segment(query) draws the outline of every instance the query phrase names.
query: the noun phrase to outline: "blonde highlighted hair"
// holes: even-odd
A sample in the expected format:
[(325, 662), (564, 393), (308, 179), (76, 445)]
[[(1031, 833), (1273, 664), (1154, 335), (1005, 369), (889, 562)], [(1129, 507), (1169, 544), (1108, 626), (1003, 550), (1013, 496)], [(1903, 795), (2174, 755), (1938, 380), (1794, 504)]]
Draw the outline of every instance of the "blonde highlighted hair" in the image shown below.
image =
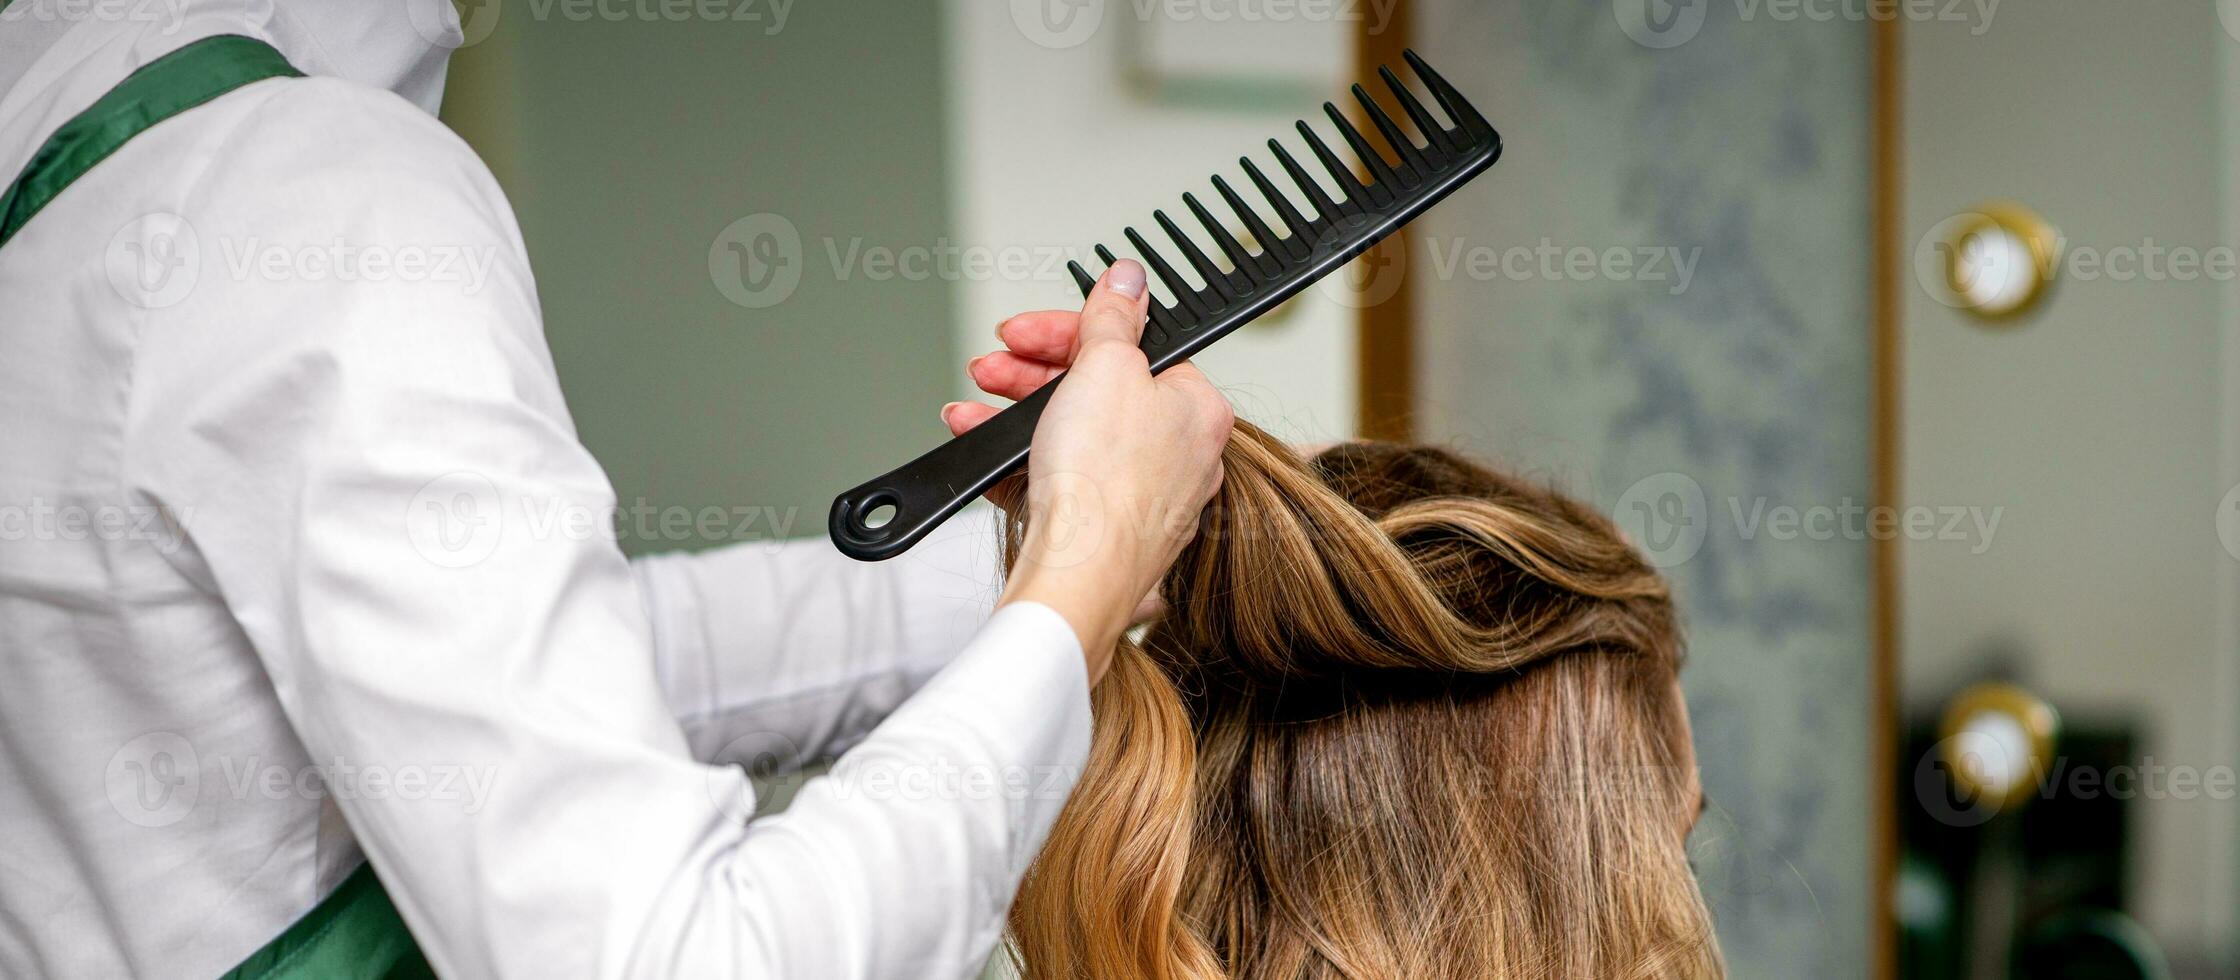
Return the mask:
[(1666, 585), (1602, 517), (1580, 503), (1429, 447), (1345, 444), (1308, 459), (1242, 423), (1225, 455), (1227, 475), (1198, 535), (1161, 586), (1169, 610), (1138, 642), (1124, 641), (1093, 699), (1097, 726), (1088, 768), (1024, 883), (1011, 917), (1015, 963), (1029, 980), (1249, 980), (1718, 977), (1724, 971), (1683, 846), (1698, 801), (1687, 725), (1675, 678), (1683, 649)]

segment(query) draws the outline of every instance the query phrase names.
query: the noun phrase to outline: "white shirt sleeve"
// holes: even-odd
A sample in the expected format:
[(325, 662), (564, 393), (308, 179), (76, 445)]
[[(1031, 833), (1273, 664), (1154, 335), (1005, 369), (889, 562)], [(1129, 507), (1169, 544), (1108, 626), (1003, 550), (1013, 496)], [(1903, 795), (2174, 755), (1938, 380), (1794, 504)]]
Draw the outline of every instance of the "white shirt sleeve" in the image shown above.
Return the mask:
[[(524, 251), (501, 195), (478, 160), (438, 123), (388, 94), (316, 77), (267, 85), (237, 98), (264, 100), (209, 158), (178, 161), (180, 213), (200, 246), (200, 279), (178, 304), (142, 314), (123, 455), (129, 484), (182, 519), (189, 542), (174, 561), (224, 597), (311, 759), (393, 773), (388, 790), (334, 795), (349, 826), (437, 971), (459, 977), (947, 978), (972, 976), (997, 940), (1010, 897), (1088, 752), (1088, 702), (1081, 651), (1065, 621), (1044, 606), (1007, 606), (937, 669), (927, 650), (872, 654), (914, 624), (900, 619), (849, 637), (846, 656), (932, 669), (930, 679), (776, 818), (750, 820), (752, 793), (740, 769), (696, 762), (654, 671), (655, 641), (638, 578), (603, 528), (616, 501), (601, 470), (576, 439), (551, 366)], [(475, 802), (402, 791), (407, 773), (440, 767), (490, 773), (490, 786)], [(774, 720), (772, 731), (804, 742), (832, 742), (884, 704)], [(773, 562), (736, 594), (775, 606), (799, 597)], [(753, 703), (750, 674), (722, 678), (702, 707)], [(806, 662), (827, 635), (803, 625), (774, 662)], [(327, 251), (323, 275), (302, 263), (258, 264), (271, 251)], [(812, 671), (781, 665), (780, 684), (812, 690)], [(727, 628), (711, 628), (704, 653), (721, 657)], [(724, 612), (662, 616), (662, 630)], [(657, 601), (710, 590), (655, 587)], [(847, 684), (867, 673), (842, 665), (828, 676)]]
[(736, 544), (695, 554), (656, 554), (632, 562), (653, 628), (657, 675), (698, 759), (737, 762), (746, 756), (782, 771), (844, 752), (947, 663), (986, 620), (999, 591), (998, 525), (993, 508), (977, 507), (960, 514), (908, 552), (885, 562), (865, 563), (844, 557), (825, 539)]

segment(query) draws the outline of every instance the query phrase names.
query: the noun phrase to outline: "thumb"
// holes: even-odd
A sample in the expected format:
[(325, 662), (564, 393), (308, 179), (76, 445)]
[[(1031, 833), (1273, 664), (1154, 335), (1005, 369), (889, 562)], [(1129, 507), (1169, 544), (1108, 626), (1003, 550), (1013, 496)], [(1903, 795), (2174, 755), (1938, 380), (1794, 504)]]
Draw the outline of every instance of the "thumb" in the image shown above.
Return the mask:
[(1086, 299), (1080, 322), (1079, 340), (1082, 350), (1100, 342), (1118, 342), (1134, 348), (1140, 341), (1148, 308), (1146, 272), (1140, 264), (1130, 259), (1121, 259), (1108, 268)]

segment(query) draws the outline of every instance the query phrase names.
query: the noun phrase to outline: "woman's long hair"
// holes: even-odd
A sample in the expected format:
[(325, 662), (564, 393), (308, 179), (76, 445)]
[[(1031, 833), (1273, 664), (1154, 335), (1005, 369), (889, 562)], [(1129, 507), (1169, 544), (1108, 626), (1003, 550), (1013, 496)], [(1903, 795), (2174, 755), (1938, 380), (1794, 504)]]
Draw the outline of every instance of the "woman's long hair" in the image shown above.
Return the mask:
[(1723, 972), (1706, 911), (1683, 851), (1696, 804), (1692, 748), (1675, 678), (1683, 648), (1666, 585), (1596, 512), (1553, 491), (1499, 475), (1437, 448), (1367, 443), (1340, 445), (1310, 460), (1241, 423), (1225, 455), (1226, 479), (1195, 539), (1161, 585), (1168, 612), (1137, 641), (1123, 641), (1093, 700), (1096, 729), (1088, 767), (1024, 883), (1011, 916), (1017, 964), (1029, 980), (1211, 980), (1717, 977)]

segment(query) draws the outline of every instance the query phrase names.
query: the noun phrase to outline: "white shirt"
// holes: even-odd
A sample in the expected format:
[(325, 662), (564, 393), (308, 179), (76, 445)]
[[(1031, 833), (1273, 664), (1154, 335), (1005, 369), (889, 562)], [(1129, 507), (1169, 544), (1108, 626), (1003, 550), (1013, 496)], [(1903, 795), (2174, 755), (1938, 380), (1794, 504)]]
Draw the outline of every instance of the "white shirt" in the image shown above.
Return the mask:
[[(1089, 704), (1079, 643), (1054, 611), (1026, 603), (987, 617), (995, 543), (985, 521), (961, 525), (893, 563), (857, 565), (817, 542), (628, 561), (597, 525), (615, 506), (609, 482), (576, 437), (553, 372), (524, 251), (509, 208), (481, 162), (433, 117), (396, 95), (339, 77), (259, 81), (147, 130), (75, 183), (0, 250), (0, 828), (0, 977), (215, 976), (271, 940), (368, 856), (432, 964), (449, 977), (969, 977), (999, 939), (1007, 902), (1087, 754)], [(189, 4), (185, 27), (87, 21), (68, 28), (0, 97), (0, 180), (12, 179), (41, 140), (139, 64), (209, 32), (262, 35), (316, 77), (326, 66), (251, 0)], [(833, 775), (808, 783), (783, 815), (758, 819), (740, 761), (791, 765), (846, 749)], [(435, 272), (440, 250), (488, 257), (478, 279)]]

